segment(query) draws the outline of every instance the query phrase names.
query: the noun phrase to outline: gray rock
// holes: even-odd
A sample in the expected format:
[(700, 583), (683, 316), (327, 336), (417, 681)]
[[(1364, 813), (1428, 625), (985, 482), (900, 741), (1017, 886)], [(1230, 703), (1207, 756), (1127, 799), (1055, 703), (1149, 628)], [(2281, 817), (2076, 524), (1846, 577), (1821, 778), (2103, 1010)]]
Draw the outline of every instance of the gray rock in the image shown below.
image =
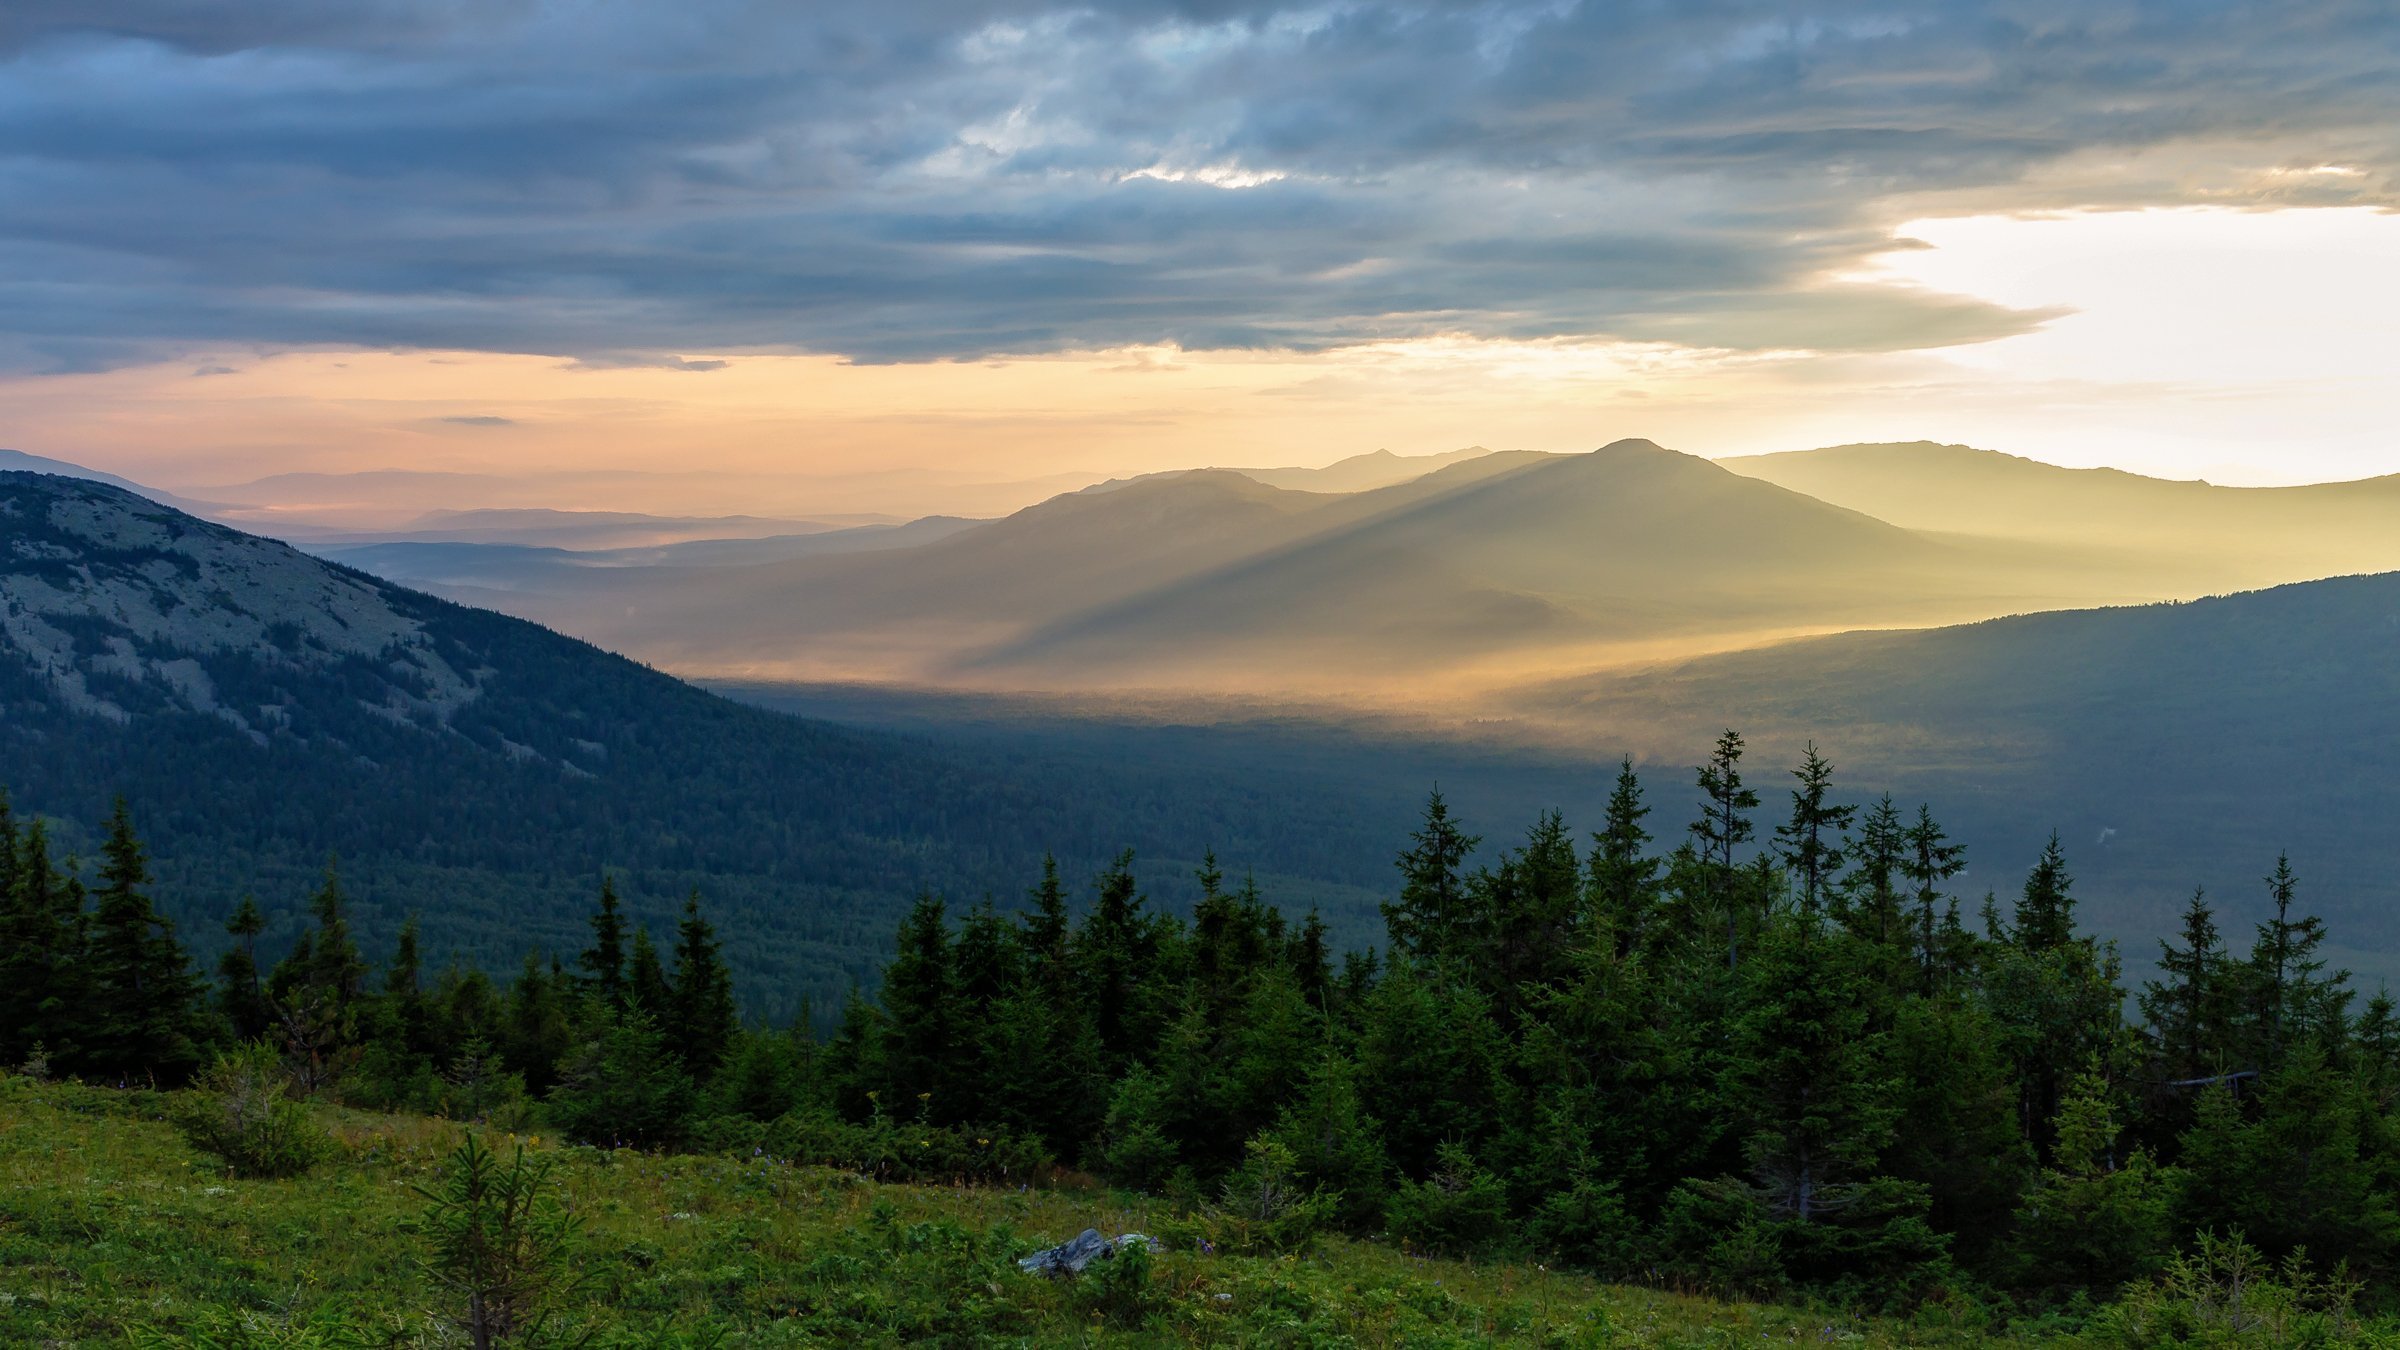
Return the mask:
[(1079, 1274), (1094, 1261), (1109, 1258), (1129, 1244), (1139, 1243), (1152, 1251), (1163, 1250), (1163, 1245), (1154, 1239), (1138, 1233), (1123, 1234), (1114, 1239), (1105, 1238), (1095, 1229), (1086, 1229), (1074, 1239), (1020, 1259), (1018, 1264), (1025, 1272), (1056, 1277)]

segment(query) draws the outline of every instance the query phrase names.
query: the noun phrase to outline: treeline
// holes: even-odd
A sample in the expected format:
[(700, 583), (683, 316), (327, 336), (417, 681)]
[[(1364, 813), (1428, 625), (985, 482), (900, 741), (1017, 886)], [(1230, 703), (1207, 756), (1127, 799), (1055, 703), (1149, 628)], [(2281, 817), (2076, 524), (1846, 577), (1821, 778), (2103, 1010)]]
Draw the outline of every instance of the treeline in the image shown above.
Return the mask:
[(2056, 839), (2008, 904), (1989, 894), (1969, 913), (1951, 889), (1966, 860), (1926, 807), (1842, 804), (1813, 748), (1771, 811), (1743, 777), (1743, 741), (1729, 731), (1696, 774), (1697, 817), (1678, 834), (1658, 823), (1629, 762), (1588, 838), (1551, 813), (1488, 863), (1437, 792), (1400, 862), (1381, 952), (1334, 953), (1316, 914), (1292, 918), (1207, 864), (1189, 918), (1151, 909), (1123, 857), (1078, 905), (1052, 865), (1017, 912), (917, 903), (874, 996), (853, 995), (830, 1040), (739, 1025), (720, 944), (694, 897), (664, 952), (603, 886), (588, 946), (570, 959), (532, 957), (505, 987), (473, 969), (426, 973), (411, 931), (379, 969), (360, 959), (330, 876), (295, 949), (263, 969), (246, 907), (213, 991), (202, 990), (148, 904), (139, 845), (120, 810), (95, 892), (50, 868), (40, 827), (8, 827), (7, 1054), (92, 1078), (175, 1080), (213, 1039), (277, 1046), (302, 1088), (367, 1105), (554, 1127), (591, 1144), (756, 1151), (902, 1176), (1017, 1177), (1073, 1165), (1294, 1244), (1325, 1223), (1438, 1251), (1538, 1257), (1608, 1274), (1760, 1295), (1792, 1290), (1885, 1305), (1997, 1293), (2034, 1307), (2106, 1297), (2216, 1234), (2356, 1279), (2388, 1303), (2400, 1257), (2399, 1015), (2386, 995), (2360, 1001), (2320, 955), (2326, 936), (2282, 859), (2265, 881), (2272, 915), (2240, 951), (2196, 894), (2153, 979), (2128, 996), (2115, 950), (2077, 931), (2072, 879)]

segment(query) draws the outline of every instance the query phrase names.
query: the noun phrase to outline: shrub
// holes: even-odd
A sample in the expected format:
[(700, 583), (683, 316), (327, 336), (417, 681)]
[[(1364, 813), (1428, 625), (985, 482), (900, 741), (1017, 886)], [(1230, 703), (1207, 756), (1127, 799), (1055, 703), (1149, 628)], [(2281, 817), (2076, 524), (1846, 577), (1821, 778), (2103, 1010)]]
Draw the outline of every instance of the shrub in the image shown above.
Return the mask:
[(293, 1177), (302, 1174), (328, 1153), (331, 1142), (304, 1105), (290, 1096), (291, 1077), (276, 1050), (264, 1042), (244, 1044), (219, 1055), (200, 1080), (200, 1094), (183, 1113), (179, 1123), (195, 1145), (218, 1156), (236, 1175), (255, 1178)]
[(683, 1141), (694, 1086), (648, 1014), (635, 1007), (615, 1017), (601, 1035), (579, 1048), (547, 1102), (549, 1114), (572, 1139), (601, 1147), (668, 1148)]
[(2309, 1271), (2304, 1252), (2295, 1251), (2275, 1266), (2237, 1235), (2201, 1234), (2194, 1251), (2174, 1258), (2156, 1280), (2129, 1286), (2122, 1300), (2100, 1311), (2089, 1338), (2099, 1344), (2133, 1348), (2199, 1346), (2299, 1347), (2359, 1344), (2364, 1338), (2351, 1306), (2361, 1286), (2339, 1270), (2323, 1277)]
[(1394, 1235), (1423, 1250), (1462, 1255), (1487, 1250), (1501, 1238), (1506, 1218), (1506, 1197), (1501, 1181), (1480, 1166), (1465, 1147), (1456, 1143), (1440, 1146), (1433, 1174), (1423, 1181), (1404, 1180), (1395, 1188), (1387, 1205), (1387, 1220)]

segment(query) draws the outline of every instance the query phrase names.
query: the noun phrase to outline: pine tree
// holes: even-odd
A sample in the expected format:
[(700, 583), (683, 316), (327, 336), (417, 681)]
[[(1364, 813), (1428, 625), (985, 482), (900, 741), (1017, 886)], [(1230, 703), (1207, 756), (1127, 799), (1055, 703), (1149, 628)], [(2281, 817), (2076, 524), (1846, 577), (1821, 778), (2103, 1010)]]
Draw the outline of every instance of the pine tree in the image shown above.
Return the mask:
[(2074, 900), (2071, 893), (2072, 884), (2058, 836), (2054, 829), (2034, 870), (2028, 877), (2016, 908), (2011, 933), (2015, 945), (2028, 952), (2038, 953), (2062, 949), (2074, 940)]
[(0, 1053), (10, 1065), (21, 1063), (39, 1049), (57, 1066), (73, 1068), (78, 1060), (83, 1019), (88, 1015), (82, 906), (79, 889), (58, 873), (50, 861), (46, 823), (37, 818), (22, 834), (17, 847), (12, 887), (0, 916)]
[(1485, 987), (1506, 1019), (1513, 1018), (1522, 986), (1546, 985), (1565, 976), (1578, 931), (1581, 868), (1562, 815), (1555, 810), (1542, 813), (1521, 851), (1503, 858), (1497, 868), (1479, 875), (1469, 888), (1480, 914), (1480, 938), (1471, 951)]
[(610, 1007), (621, 1005), (625, 994), (625, 923), (612, 877), (603, 874), (598, 911), (590, 919), (594, 943), (578, 957), (578, 964), (586, 974), (594, 993)]
[(739, 1029), (730, 975), (712, 926), (700, 915), (698, 891), (689, 896), (679, 925), (666, 1030), (669, 1044), (695, 1079), (704, 1081), (724, 1059)]
[(2343, 1029), (2349, 996), (2347, 971), (2323, 978), (2326, 961), (2316, 954), (2328, 934), (2321, 918), (2313, 915), (2293, 917), (2297, 883), (2287, 855), (2282, 855), (2267, 880), (2273, 916), (2258, 928), (2249, 963), (2252, 983), (2257, 992), (2254, 1015), (2262, 1041), (2262, 1065), (2268, 1068), (2280, 1063), (2290, 1043), (2305, 1039), (2331, 1041)]
[(1710, 760), (1696, 770), (1698, 785), (1703, 795), (1702, 816), (1689, 827), (1712, 900), (1723, 910), (1726, 924), (1728, 969), (1738, 969), (1742, 912), (1739, 900), (1740, 882), (1735, 865), (1736, 849), (1754, 836), (1754, 826), (1745, 813), (1759, 806), (1757, 793), (1743, 785), (1738, 766), (1744, 750), (1743, 738), (1730, 728), (1717, 741)]
[(881, 1058), (885, 1071), (884, 1096), (887, 1106), (907, 1111), (911, 1098), (923, 1097), (946, 1120), (971, 1116), (977, 1104), (957, 1099), (962, 1034), (967, 1030), (953, 983), (952, 950), (943, 901), (921, 894), (899, 927), (894, 958), (887, 968), (880, 994), (887, 1040)]
[(1839, 832), (1847, 829), (1857, 812), (1854, 806), (1835, 806), (1828, 803), (1833, 767), (1810, 741), (1802, 765), (1792, 773), (1800, 784), (1792, 793), (1792, 812), (1788, 821), (1775, 829), (1775, 852), (1798, 883), (1803, 916), (1813, 926), (1822, 911), (1834, 878), (1845, 863), (1845, 855), (1837, 840)]
[(1929, 804), (1921, 803), (1915, 822), (1906, 830), (1904, 871), (1916, 906), (1918, 956), (1928, 991), (1935, 987), (1945, 973), (1943, 955), (1946, 946), (1937, 930), (1936, 906), (1946, 900), (1941, 887), (1966, 868), (1965, 846), (1951, 843), (1932, 815)]
[(1133, 855), (1128, 849), (1099, 877), (1094, 905), (1075, 937), (1075, 959), (1081, 974), (1105, 1067), (1114, 1074), (1144, 1052), (1173, 1010), (1163, 999), (1167, 991), (1150, 987), (1145, 978), (1152, 968), (1156, 937), (1131, 870)]
[(1630, 755), (1622, 759), (1605, 811), (1603, 828), (1593, 835), (1594, 849), (1589, 858), (1587, 884), (1590, 903), (1596, 918), (1608, 926), (1620, 956), (1648, 943), (1658, 901), (1659, 861), (1647, 853), (1651, 837), (1641, 823), (1652, 810), (1645, 803)]
[(2163, 1076), (2179, 1086), (2220, 1071), (2231, 1048), (2228, 1021), (2231, 1013), (2232, 971), (2211, 909), (2202, 890), (2195, 890), (2182, 916), (2181, 947), (2161, 939), (2159, 965), (2162, 978), (2145, 984), (2138, 1003), (2151, 1031)]
[(1474, 919), (1462, 866), (1481, 839), (1463, 833), (1453, 818), (1438, 787), (1429, 794), (1421, 828), (1412, 835), (1412, 846), (1396, 860), (1403, 879), (1397, 901), (1381, 906), (1392, 953), (1425, 960), (1437, 960), (1466, 955), (1474, 934)]
[(645, 1011), (653, 1020), (672, 1016), (675, 1005), (675, 992), (669, 983), (656, 948), (647, 930), (636, 927), (632, 941), (626, 984), (628, 1003)]
[(1863, 814), (1858, 834), (1848, 849), (1853, 866), (1843, 880), (1842, 902), (1846, 926), (1852, 933), (1887, 949), (1904, 942), (1901, 883), (1906, 870), (1908, 834), (1891, 795), (1886, 792)]
[(190, 969), (189, 957), (144, 890), (151, 878), (146, 851), (135, 836), (126, 802), (116, 800), (103, 850), (102, 885), (92, 918), (86, 962), (92, 997), (83, 1050), (83, 1071), (103, 1079), (152, 1078), (172, 1085), (181, 1083), (200, 1063), (202, 985)]

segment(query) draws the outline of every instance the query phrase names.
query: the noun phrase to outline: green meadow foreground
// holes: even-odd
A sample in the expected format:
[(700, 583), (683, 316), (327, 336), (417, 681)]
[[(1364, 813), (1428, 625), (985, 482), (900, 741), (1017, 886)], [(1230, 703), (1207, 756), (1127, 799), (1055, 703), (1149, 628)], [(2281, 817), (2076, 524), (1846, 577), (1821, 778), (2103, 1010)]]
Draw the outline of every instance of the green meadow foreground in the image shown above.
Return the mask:
[[(1162, 1204), (1096, 1188), (1012, 1189), (877, 1184), (849, 1172), (745, 1158), (618, 1153), (527, 1139), (532, 1155), (553, 1159), (561, 1203), (577, 1224), (569, 1265), (579, 1279), (551, 1326), (569, 1344), (589, 1331), (598, 1345), (1080, 1344), (1467, 1345), (1751, 1344), (1796, 1341), (1871, 1344), (1980, 1344), (1987, 1338), (1937, 1311), (1906, 1325), (1607, 1285), (1529, 1265), (1427, 1260), (1378, 1244), (1328, 1237), (1300, 1257), (1242, 1257), (1169, 1249), (1135, 1282), (1098, 1267), (1073, 1280), (1022, 1274), (1013, 1258), (1082, 1230), (1172, 1232), (1177, 1220)], [(444, 1294), (424, 1268), (423, 1197), (465, 1129), (448, 1121), (318, 1108), (336, 1143), (333, 1157), (296, 1180), (237, 1180), (169, 1123), (182, 1095), (35, 1083), (19, 1075), (0, 1080), (0, 1344), (276, 1346), (459, 1344)]]

